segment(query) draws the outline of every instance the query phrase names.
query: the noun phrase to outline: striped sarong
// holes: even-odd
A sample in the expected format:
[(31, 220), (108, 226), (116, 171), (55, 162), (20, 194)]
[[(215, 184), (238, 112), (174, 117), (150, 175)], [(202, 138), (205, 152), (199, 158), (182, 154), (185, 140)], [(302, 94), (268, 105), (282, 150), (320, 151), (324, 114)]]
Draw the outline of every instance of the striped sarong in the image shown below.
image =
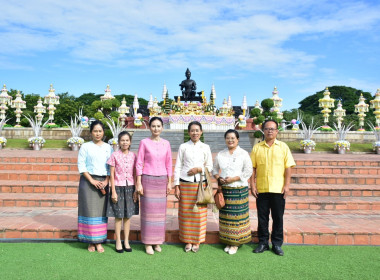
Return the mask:
[(143, 174), (141, 179), (144, 195), (140, 197), (140, 209), (141, 231), (141, 240), (143, 244), (155, 245), (162, 244), (165, 240), (165, 233), (167, 198), (166, 193), (168, 180), (168, 176), (152, 176)]
[[(107, 238), (107, 228), (106, 205), (106, 195), (102, 195), (99, 190), (89, 183), (83, 175), (80, 178), (78, 194), (78, 240), (82, 242), (96, 244), (104, 242)], [(105, 177), (90, 175), (96, 180), (103, 181)]]
[(193, 208), (196, 202), (197, 197), (198, 183), (196, 182), (188, 182), (180, 181), (180, 192), (181, 198), (179, 202), (179, 211), (178, 215), (179, 223), (179, 240), (185, 243), (198, 244), (205, 242), (206, 233), (207, 215), (207, 205), (198, 205), (198, 211), (193, 211)]
[(223, 186), (222, 189), (226, 205), (219, 211), (219, 236), (220, 242), (228, 245), (237, 246), (252, 241), (249, 214), (249, 197), (248, 187), (246, 186), (234, 188), (226, 186)]

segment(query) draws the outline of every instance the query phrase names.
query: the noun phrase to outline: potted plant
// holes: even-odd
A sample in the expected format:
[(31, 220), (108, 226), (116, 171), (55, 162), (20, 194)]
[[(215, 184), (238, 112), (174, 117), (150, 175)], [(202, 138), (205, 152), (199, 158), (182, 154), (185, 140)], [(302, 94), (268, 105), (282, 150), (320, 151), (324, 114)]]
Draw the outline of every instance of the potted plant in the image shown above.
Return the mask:
[(80, 147), (84, 142), (84, 139), (80, 137), (81, 134), (83, 129), (82, 122), (82, 111), (80, 108), (79, 113), (79, 115), (75, 115), (74, 120), (71, 117), (70, 125), (69, 125), (65, 122), (69, 127), (72, 135), (72, 137), (67, 140), (68, 146), (74, 151), (78, 151)]
[(9, 119), (5, 119), (5, 118), (1, 120), (0, 123), (0, 149), (1, 149), (6, 146), (7, 140), (6, 138), (1, 136), (2, 134), (2, 130), (5, 124)]
[(110, 129), (113, 136), (108, 142), (109, 144), (113, 146), (113, 150), (116, 151), (119, 149), (118, 140), (118, 136), (122, 131), (126, 130), (119, 121), (116, 124), (115, 122), (112, 118), (111, 116), (107, 116), (106, 120), (105, 121)]
[(308, 153), (307, 154), (311, 153), (311, 151), (315, 149), (316, 144), (311, 138), (315, 131), (317, 131), (319, 127), (315, 128), (314, 121), (314, 119), (313, 118), (309, 127), (301, 120), (300, 123), (302, 126), (302, 130), (300, 130), (301, 137), (303, 138), (300, 142), (300, 149), (304, 151), (304, 153)]
[[(29, 146), (33, 148), (33, 150), (40, 150), (43, 146), (46, 141), (45, 140), (41, 135), (40, 137), (40, 135), (42, 131), (42, 127), (39, 123), (37, 119), (34, 120), (29, 116), (24, 115), (29, 122), (32, 128), (34, 133), (34, 137), (30, 137), (28, 140), (29, 144)], [(47, 120), (44, 124), (43, 126), (47, 124), (49, 120)]]
[(338, 127), (334, 122), (334, 126), (336, 130), (334, 132), (338, 139), (335, 143), (334, 141), (334, 150), (338, 150), (336, 151), (340, 154), (345, 154), (346, 150), (349, 151), (350, 147), (350, 145), (349, 141), (345, 140), (347, 133), (353, 126), (353, 124), (351, 123), (346, 126), (345, 125), (341, 125), (341, 127)]
[(373, 143), (373, 150), (378, 154), (380, 154), (380, 129), (374, 126), (372, 123), (368, 122), (368, 124), (372, 130), (372, 131), (375, 136), (376, 140), (377, 141)]

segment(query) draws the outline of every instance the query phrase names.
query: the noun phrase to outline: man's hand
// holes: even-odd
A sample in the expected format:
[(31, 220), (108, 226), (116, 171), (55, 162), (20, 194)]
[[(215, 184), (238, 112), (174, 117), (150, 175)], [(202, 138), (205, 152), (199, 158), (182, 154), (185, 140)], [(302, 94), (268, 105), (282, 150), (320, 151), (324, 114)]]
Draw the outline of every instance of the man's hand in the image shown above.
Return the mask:
[(283, 186), (282, 193), (285, 200), (286, 198), (289, 193), (290, 189), (289, 190), (289, 185), (284, 185), (284, 188)]

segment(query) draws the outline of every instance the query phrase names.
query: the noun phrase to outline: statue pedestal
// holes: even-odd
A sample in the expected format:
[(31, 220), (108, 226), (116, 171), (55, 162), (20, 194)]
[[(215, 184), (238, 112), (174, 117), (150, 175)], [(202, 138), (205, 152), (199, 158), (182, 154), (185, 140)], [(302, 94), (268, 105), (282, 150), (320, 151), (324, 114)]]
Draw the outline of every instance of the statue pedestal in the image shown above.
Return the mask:
[[(194, 96), (196, 97), (188, 98), (188, 101), (186, 102), (193, 102), (191, 101), (199, 102), (203, 102), (203, 101), (201, 96)], [(178, 99), (178, 97), (180, 97), (180, 100), (184, 102), (185, 101), (183, 97), (182, 96), (174, 96), (174, 100), (177, 101)]]
[(225, 131), (229, 129), (233, 129), (235, 125), (235, 119), (232, 115), (231, 117), (225, 116), (203, 115), (170, 115), (168, 116), (161, 116), (164, 123), (164, 128), (167, 129), (183, 130), (187, 130), (189, 123), (193, 121), (199, 121), (202, 125), (203, 131)]

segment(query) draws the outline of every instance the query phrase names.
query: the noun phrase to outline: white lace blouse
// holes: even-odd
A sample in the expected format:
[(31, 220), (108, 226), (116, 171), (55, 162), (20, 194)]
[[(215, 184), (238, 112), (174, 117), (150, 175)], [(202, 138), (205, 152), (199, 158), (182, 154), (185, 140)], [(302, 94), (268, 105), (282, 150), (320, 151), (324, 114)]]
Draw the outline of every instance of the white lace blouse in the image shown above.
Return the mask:
[(253, 172), (252, 163), (248, 152), (244, 150), (238, 146), (234, 152), (230, 155), (228, 148), (223, 150), (218, 153), (214, 161), (213, 171), (213, 175), (218, 174), (220, 169), (220, 177), (224, 178), (228, 177), (232, 177), (239, 176), (241, 180), (230, 183), (226, 186), (233, 187), (248, 186), (248, 180), (251, 176)]

